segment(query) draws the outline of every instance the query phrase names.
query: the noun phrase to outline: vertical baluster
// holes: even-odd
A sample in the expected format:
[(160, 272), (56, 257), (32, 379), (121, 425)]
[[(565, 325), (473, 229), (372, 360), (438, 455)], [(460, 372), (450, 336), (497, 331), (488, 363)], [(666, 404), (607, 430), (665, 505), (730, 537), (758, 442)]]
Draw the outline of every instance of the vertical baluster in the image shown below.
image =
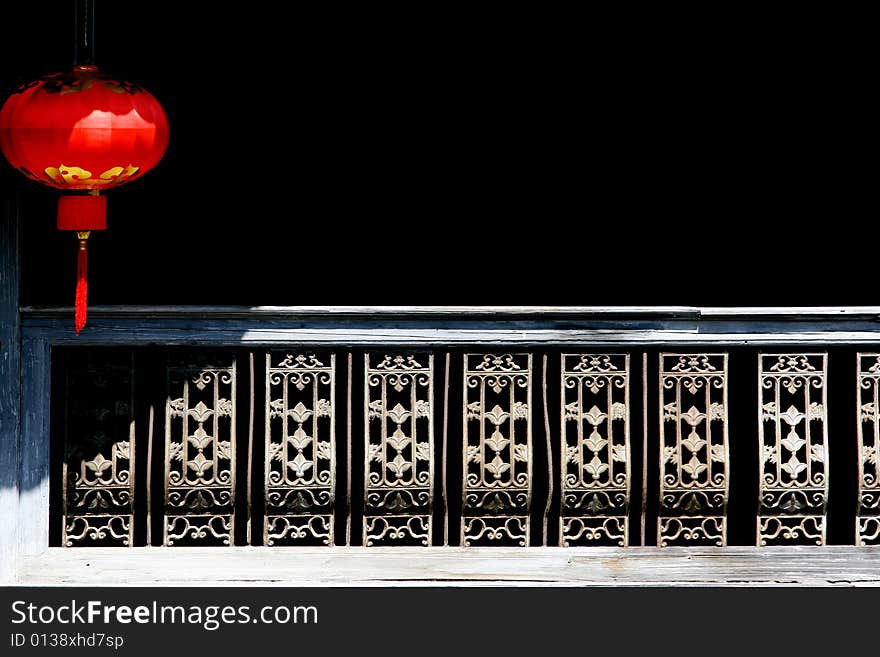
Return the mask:
[(857, 353), (857, 381), (858, 445), (858, 502), (856, 524), (856, 544), (860, 546), (873, 545), (880, 545), (880, 353)]
[(660, 509), (658, 517), (658, 544), (662, 547), (670, 545), (725, 545), (727, 533), (727, 505), (729, 482), (727, 379), (728, 354), (689, 354), (661, 353), (659, 378), (660, 482)]
[(561, 354), (561, 474), (560, 545), (567, 547), (574, 545), (628, 545), (628, 516), (631, 481), (630, 474), (629, 390), (630, 360), (629, 354)]
[(797, 354), (759, 354), (759, 513), (757, 521), (757, 545), (798, 544), (824, 545), (826, 540), (826, 512), (828, 484), (826, 353)]
[(386, 353), (376, 354), (367, 353), (364, 358), (365, 374), (364, 412), (365, 416), (365, 484), (363, 542), (365, 546), (388, 545), (431, 545), (434, 474), (434, 412), (433, 355)]
[(266, 354), (265, 451), (265, 487), (266, 509), (263, 531), (264, 545), (333, 545), (335, 488), (335, 356), (283, 352)]
[(224, 363), (210, 362), (171, 364), (167, 369), (168, 393), (166, 408), (164, 545), (231, 545), (234, 538), (236, 417), (236, 359), (232, 358)]
[[(464, 359), (463, 440), (463, 510), (461, 526), (461, 542), (462, 546), (483, 545), (509, 545), (528, 546), (530, 538), (529, 514), (532, 491), (531, 380), (532, 354), (465, 354)], [(525, 430), (516, 431), (519, 425)]]
[(67, 416), (65, 426), (65, 452), (62, 469), (63, 488), (62, 493), (63, 517), (62, 545), (66, 547), (83, 546), (132, 546), (134, 533), (135, 469), (135, 453), (136, 441), (133, 411), (134, 375), (132, 354), (118, 360), (105, 360), (98, 364), (93, 354), (81, 354), (66, 372)]

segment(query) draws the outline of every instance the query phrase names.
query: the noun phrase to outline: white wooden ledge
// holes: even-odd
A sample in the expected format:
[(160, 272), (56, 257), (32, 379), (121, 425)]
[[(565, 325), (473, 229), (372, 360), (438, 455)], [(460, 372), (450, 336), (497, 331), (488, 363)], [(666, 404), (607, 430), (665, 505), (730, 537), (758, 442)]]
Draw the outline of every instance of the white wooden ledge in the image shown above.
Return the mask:
[(248, 547), (220, 548), (137, 548), (49, 549), (41, 555), (25, 558), (18, 562), (16, 584), (39, 586), (479, 586), (506, 585), (543, 586), (795, 586), (880, 586), (880, 548), (830, 547), (626, 548), (465, 548), (270, 548)]

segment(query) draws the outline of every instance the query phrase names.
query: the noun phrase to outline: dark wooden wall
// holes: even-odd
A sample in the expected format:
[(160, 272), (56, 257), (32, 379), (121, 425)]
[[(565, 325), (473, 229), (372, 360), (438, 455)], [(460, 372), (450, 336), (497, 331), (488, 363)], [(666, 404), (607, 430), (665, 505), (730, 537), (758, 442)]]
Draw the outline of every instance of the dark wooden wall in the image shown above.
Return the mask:
[[(109, 231), (92, 240), (92, 303), (317, 304), (369, 303), (802, 305), (878, 303), (866, 203), (870, 180), (862, 155), (875, 151), (876, 131), (864, 129), (870, 107), (853, 58), (782, 44), (777, 37), (742, 42), (712, 30), (712, 37), (588, 21), (460, 12), (380, 15), (376, 9), (280, 14), (275, 2), (254, 2), (237, 11), (225, 8), (177, 9), (174, 3), (98, 3), (97, 61), (103, 68), (140, 82), (162, 101), (170, 116), (173, 140), (165, 160), (149, 176), (109, 194)], [(0, 167), (3, 196), (20, 195), (24, 224), (23, 295), (25, 304), (69, 304), (72, 298), (74, 243), (54, 230), (55, 194)], [(7, 3), (0, 12), (0, 86), (6, 91), (35, 76), (71, 65), (71, 17), (59, 1), (49, 10), (38, 3)]]

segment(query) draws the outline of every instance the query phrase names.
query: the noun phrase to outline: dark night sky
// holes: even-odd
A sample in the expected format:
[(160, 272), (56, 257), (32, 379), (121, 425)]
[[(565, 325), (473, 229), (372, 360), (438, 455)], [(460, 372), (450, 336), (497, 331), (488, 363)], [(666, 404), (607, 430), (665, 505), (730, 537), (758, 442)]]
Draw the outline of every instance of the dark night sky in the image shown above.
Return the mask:
[[(98, 2), (97, 62), (103, 69), (142, 84), (164, 103), (172, 125), (171, 146), (161, 165), (142, 179), (108, 194), (110, 230), (92, 240), (91, 303), (306, 304), (350, 303), (811, 305), (880, 304), (872, 223), (877, 219), (875, 202), (869, 202), (868, 154), (876, 152), (876, 128), (867, 129), (868, 92), (849, 52), (754, 43), (720, 37), (647, 39), (644, 30), (575, 25), (563, 17), (514, 23), (507, 17), (428, 13), (387, 16), (337, 11), (320, 16), (276, 13), (277, 3), (247, 3), (247, 11), (206, 10), (200, 15), (179, 14), (181, 3), (125, 4)], [(74, 238), (54, 231), (55, 192), (23, 179), (5, 165), (0, 176), (3, 194), (19, 197), (25, 222), (24, 301), (28, 304), (70, 304), (73, 283)], [(17, 84), (72, 64), (72, 12), (49, 12), (47, 3), (15, 3), (24, 7), (4, 8), (0, 37), (0, 87), (6, 93)]]

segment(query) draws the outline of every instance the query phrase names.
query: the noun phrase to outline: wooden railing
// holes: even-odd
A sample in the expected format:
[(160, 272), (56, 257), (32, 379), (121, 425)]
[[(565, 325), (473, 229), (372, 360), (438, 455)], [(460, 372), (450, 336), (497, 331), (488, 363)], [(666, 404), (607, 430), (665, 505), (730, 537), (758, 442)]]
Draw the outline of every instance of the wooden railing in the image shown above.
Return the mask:
[[(272, 579), (272, 565), (297, 581), (323, 579), (319, 571), (303, 571), (325, 557), (355, 580), (370, 580), (370, 568), (388, 568), (387, 579), (674, 582), (723, 583), (738, 576), (761, 583), (789, 577), (802, 558), (827, 565), (830, 580), (870, 580), (877, 536), (875, 363), (880, 339), (880, 308), (543, 308), (443, 307), (213, 308), (93, 307), (88, 330), (74, 337), (69, 310), (24, 308), (21, 315), (22, 377), (15, 576), (33, 582), (82, 577), (82, 563), (102, 560), (105, 581), (140, 581), (141, 575), (117, 571), (120, 548), (147, 572), (168, 565), (161, 544), (185, 555), (209, 540), (211, 564), (233, 564), (252, 577)], [(106, 452), (82, 453), (64, 476), (51, 471), (50, 438), (65, 440), (51, 424), (52, 365), (109, 346), (123, 348), (136, 378), (144, 365), (167, 389), (133, 405), (132, 433), (114, 438)], [(64, 526), (59, 544), (91, 544), (77, 502), (106, 490), (96, 472), (141, 499), (152, 487), (149, 519), (130, 507), (126, 528), (116, 520), (108, 536), (129, 547), (48, 549), (53, 476), (72, 495), (51, 518)], [(168, 578), (212, 577), (211, 571), (172, 570)], [(400, 566), (415, 551), (421, 555), (418, 573)], [(264, 569), (240, 560), (259, 549)], [(198, 359), (173, 362), (178, 346)], [(514, 576), (503, 565), (516, 562), (524, 569)], [(304, 373), (324, 383), (292, 381)], [(118, 496), (111, 507), (126, 510)]]

